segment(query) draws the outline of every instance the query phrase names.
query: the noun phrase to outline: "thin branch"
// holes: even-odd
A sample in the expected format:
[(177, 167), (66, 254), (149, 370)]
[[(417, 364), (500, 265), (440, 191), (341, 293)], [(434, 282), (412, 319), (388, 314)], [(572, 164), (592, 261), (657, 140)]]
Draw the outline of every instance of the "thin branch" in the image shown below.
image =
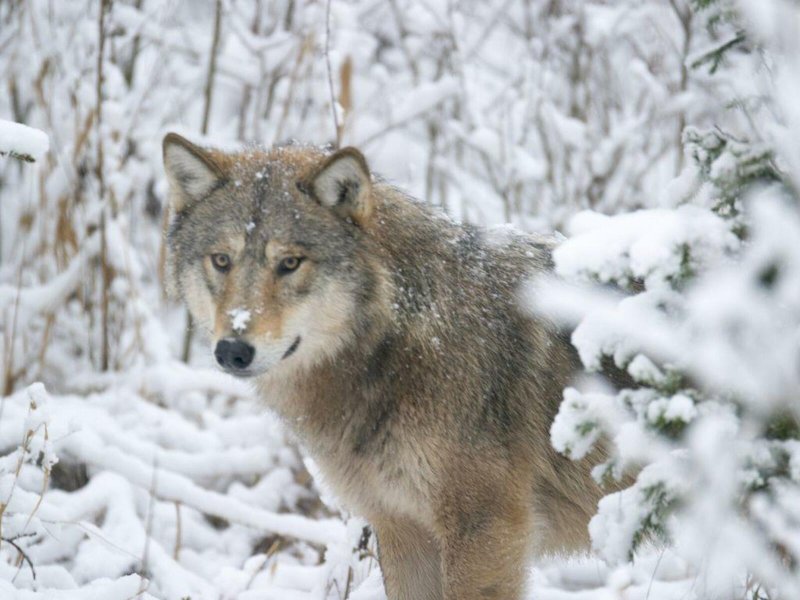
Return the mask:
[(337, 108), (337, 101), (335, 96), (330, 58), (330, 22), (331, 6), (332, 0), (327, 0), (326, 7), (326, 24), (325, 47), (324, 51), (326, 63), (331, 106), (333, 117), (335, 133), (336, 132), (335, 145), (338, 149), (340, 143), (341, 132), (338, 119)]
[(175, 501), (176, 523), (176, 529), (175, 544), (173, 556), (174, 560), (178, 563), (179, 558), (182, 540), (182, 531), (181, 504), (179, 501)]
[(16, 537), (14, 538), (7, 538), (3, 537), (1, 542), (6, 542), (16, 549), (23, 561), (27, 562), (32, 574), (33, 580), (37, 578), (35, 569), (33, 564), (31, 560), (27, 554), (15, 541)]
[[(214, 88), (214, 84), (217, 66), (217, 57), (219, 45), (222, 14), (222, 0), (217, 0), (215, 8), (215, 16), (209, 64), (204, 92), (205, 101), (201, 127), (201, 134), (206, 135), (208, 131)], [(194, 327), (193, 320), (190, 313), (186, 310), (186, 328), (183, 341), (182, 350), (182, 360), (188, 363), (191, 356), (191, 345), (193, 337)]]
[[(130, 58), (123, 68), (123, 76), (130, 89), (132, 87), (135, 65), (139, 54), (141, 42), (141, 36), (138, 31), (133, 38)], [(133, 6), (137, 11), (141, 10), (143, 0), (135, 0)]]
[(201, 129), (203, 135), (207, 134), (214, 89), (214, 82), (216, 71), (217, 57), (219, 44), (222, 12), (222, 0), (216, 0), (215, 17), (209, 65), (204, 93), (205, 101)]
[[(312, 49), (312, 39), (310, 35), (306, 35), (303, 39), (298, 52), (296, 59), (289, 76), (289, 83), (280, 118), (278, 122), (274, 138), (277, 142), (282, 139), (283, 130), (288, 119), (291, 105), (293, 101), (304, 58)], [(277, 78), (272, 81), (277, 84)]]
[(419, 69), (407, 45), (408, 31), (403, 20), (401, 11), (397, 4), (397, 0), (389, 0), (389, 4), (399, 32), (400, 40), (400, 48), (405, 57), (412, 74), (412, 80), (415, 85), (418, 83), (419, 75)]
[(0, 151), (0, 156), (6, 156), (26, 162), (30, 162), (31, 163), (35, 162), (35, 158), (28, 154), (23, 153), (19, 153), (12, 151), (8, 152)]

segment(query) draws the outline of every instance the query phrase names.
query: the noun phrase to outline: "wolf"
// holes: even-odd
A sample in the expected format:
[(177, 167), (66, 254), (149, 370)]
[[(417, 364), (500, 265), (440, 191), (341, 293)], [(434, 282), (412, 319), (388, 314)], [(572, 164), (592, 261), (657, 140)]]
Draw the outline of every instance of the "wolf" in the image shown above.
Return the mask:
[(370, 522), (377, 537), (379, 559), (389, 600), (517, 600), (524, 594), (528, 561), (534, 554), (568, 552), (587, 547), (587, 524), (603, 492), (590, 475), (593, 456), (576, 463), (556, 453), (548, 436), (564, 388), (579, 365), (567, 334), (545, 320), (533, 317), (518, 303), (521, 285), (551, 270), (554, 238), (504, 229), (500, 233), (456, 222), (372, 174), (362, 153), (353, 147), (332, 151), (302, 144), (227, 152), (199, 146), (172, 132), (163, 139), (163, 159), (169, 186), (168, 276), (173, 292), (183, 299), (198, 326), (209, 333), (219, 367), (236, 377), (250, 378), (262, 398), (295, 433), (345, 507)]

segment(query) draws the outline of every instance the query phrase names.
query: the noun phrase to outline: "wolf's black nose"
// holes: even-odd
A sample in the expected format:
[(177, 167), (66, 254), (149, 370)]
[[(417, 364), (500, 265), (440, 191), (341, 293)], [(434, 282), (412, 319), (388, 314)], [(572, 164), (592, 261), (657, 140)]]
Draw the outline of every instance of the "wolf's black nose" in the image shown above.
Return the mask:
[(239, 339), (222, 339), (216, 345), (214, 352), (215, 357), (220, 366), (226, 369), (233, 370), (242, 370), (248, 367), (252, 362), (255, 352), (254, 347)]

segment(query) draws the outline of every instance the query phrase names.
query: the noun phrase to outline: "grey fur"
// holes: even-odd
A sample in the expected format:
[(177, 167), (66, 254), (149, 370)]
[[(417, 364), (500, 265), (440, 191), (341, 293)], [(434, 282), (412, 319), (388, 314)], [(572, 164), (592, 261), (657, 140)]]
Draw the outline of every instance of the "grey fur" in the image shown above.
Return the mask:
[[(531, 554), (580, 550), (588, 541), (586, 526), (602, 493), (588, 473), (599, 455), (575, 464), (553, 451), (548, 433), (565, 387), (579, 362), (566, 337), (548, 322), (531, 318), (518, 304), (519, 286), (551, 268), (552, 238), (506, 232), (500, 237), (485, 229), (457, 224), (387, 184), (370, 179), (362, 156), (367, 190), (359, 189), (362, 204), (346, 213), (315, 198), (313, 181), (337, 157), (309, 147), (290, 147), (229, 156), (195, 148), (225, 173), (219, 188), (176, 214), (169, 241), (175, 286), (198, 316), (215, 311), (219, 316), (231, 302), (257, 306), (275, 322), (325, 293), (341, 310), (342, 320), (305, 332), (295, 354), (256, 376), (255, 383), (265, 400), (295, 432), (348, 508), (370, 520), (376, 531), (390, 600), (520, 599)], [(295, 283), (272, 276), (262, 248), (269, 240), (285, 244), (301, 241), (309, 246), (307, 264)], [(221, 238), (245, 237), (239, 268), (222, 282), (200, 264)], [(331, 352), (307, 350), (318, 331), (327, 331), (340, 326)], [(255, 344), (270, 344), (279, 334), (257, 337), (258, 323), (242, 335)], [(212, 336), (232, 335), (217, 319)], [(208, 294), (196, 286), (198, 276), (206, 283)], [(296, 335), (273, 326), (287, 340)], [(187, 297), (189, 287), (205, 298)]]

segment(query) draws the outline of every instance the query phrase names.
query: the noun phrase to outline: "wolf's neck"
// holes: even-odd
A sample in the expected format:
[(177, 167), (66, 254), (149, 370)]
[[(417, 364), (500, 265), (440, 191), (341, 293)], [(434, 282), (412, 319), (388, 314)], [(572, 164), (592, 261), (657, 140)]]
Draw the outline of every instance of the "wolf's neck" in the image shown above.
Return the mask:
[(447, 335), (443, 330), (454, 308), (450, 305), (457, 300), (448, 293), (446, 282), (453, 279), (453, 265), (458, 259), (458, 245), (467, 230), (395, 190), (388, 189), (381, 192), (372, 227), (368, 233), (371, 239), (374, 279), (381, 283), (370, 287), (372, 299), (361, 307), (355, 333), (346, 345), (333, 357), (285, 377), (275, 376), (263, 382), (262, 393), (270, 404), (309, 446), (321, 442), (347, 444), (355, 448), (375, 434), (374, 423), (384, 423), (390, 414), (396, 416), (404, 411), (403, 404), (409, 400), (397, 390), (413, 387), (412, 383), (441, 350), (436, 344)]
[(302, 424), (319, 416), (325, 419), (331, 412), (347, 409), (349, 404), (358, 402), (356, 397), (368, 381), (376, 382), (384, 363), (389, 357), (395, 346), (387, 341), (398, 338), (400, 327), (389, 306), (393, 299), (391, 288), (371, 305), (362, 306), (359, 318), (352, 320), (350, 333), (335, 354), (327, 356), (314, 363), (302, 363), (294, 368), (288, 360), (285, 367), (280, 367), (259, 378), (256, 383), (259, 391), (270, 407), (277, 411), (290, 424)]

